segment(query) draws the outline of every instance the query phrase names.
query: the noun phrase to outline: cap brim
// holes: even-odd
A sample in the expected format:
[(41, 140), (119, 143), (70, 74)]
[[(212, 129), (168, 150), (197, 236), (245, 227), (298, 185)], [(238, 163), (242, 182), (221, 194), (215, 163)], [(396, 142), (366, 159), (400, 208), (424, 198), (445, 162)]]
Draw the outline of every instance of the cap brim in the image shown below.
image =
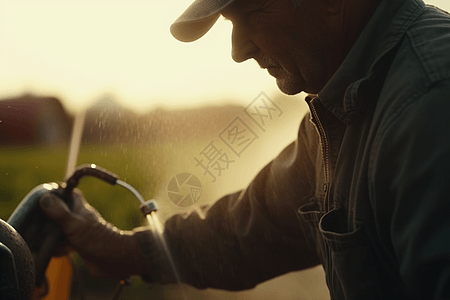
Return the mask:
[(182, 42), (191, 42), (196, 40), (200, 38), (208, 32), (216, 22), (220, 15), (221, 14), (216, 14), (206, 19), (196, 21), (176, 22), (171, 25), (170, 30), (172, 35), (178, 40)]
[(195, 0), (170, 27), (171, 34), (178, 40), (184, 42), (191, 42), (197, 40), (207, 33), (216, 22), (220, 15), (220, 12), (227, 6), (235, 0)]

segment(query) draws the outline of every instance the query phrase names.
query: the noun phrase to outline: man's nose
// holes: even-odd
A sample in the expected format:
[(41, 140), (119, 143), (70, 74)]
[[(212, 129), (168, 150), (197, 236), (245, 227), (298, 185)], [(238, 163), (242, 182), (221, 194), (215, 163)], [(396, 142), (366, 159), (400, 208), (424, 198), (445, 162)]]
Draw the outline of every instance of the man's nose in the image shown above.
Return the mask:
[(246, 61), (247, 59), (254, 58), (259, 49), (253, 41), (252, 41), (250, 32), (244, 27), (240, 26), (233, 26), (232, 35), (232, 57), (234, 61), (238, 63)]

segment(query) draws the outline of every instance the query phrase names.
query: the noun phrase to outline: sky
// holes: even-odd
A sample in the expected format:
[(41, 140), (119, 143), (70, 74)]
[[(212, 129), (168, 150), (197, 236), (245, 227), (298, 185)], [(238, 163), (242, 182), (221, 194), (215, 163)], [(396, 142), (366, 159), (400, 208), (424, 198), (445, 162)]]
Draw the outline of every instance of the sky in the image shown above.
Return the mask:
[[(126, 1), (110, 0), (82, 0), (72, 1), (50, 0), (0, 0), (0, 99), (30, 93), (47, 96), (51, 95), (60, 98), (70, 111), (79, 111), (105, 95), (111, 95), (121, 102), (137, 110), (146, 110), (158, 107), (175, 109), (204, 105), (217, 105), (229, 101), (239, 104), (248, 104), (262, 91), (273, 96), (279, 93), (274, 79), (251, 60), (237, 65), (231, 58), (231, 23), (221, 18), (207, 35), (193, 43), (182, 43), (173, 38), (169, 31), (170, 24), (190, 5), (191, 0), (130, 0)], [(450, 11), (449, 0), (431, 0), (426, 2)]]

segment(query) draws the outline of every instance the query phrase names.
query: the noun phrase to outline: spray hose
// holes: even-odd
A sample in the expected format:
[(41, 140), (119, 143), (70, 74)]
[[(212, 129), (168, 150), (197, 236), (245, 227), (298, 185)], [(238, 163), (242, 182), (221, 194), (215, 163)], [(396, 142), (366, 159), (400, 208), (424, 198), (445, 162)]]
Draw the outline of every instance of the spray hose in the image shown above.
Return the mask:
[(153, 212), (158, 210), (157, 203), (153, 200), (145, 200), (142, 196), (134, 187), (127, 183), (123, 181), (118, 179), (118, 175), (115, 174), (103, 168), (98, 167), (94, 164), (86, 164), (78, 167), (71, 177), (67, 180), (66, 185), (64, 189), (64, 196), (69, 196), (72, 192), (74, 188), (78, 186), (80, 179), (85, 176), (91, 176), (99, 179), (112, 185), (116, 185), (116, 184), (125, 188), (135, 195), (141, 204), (140, 207), (142, 214), (143, 212), (144, 217), (149, 214)]

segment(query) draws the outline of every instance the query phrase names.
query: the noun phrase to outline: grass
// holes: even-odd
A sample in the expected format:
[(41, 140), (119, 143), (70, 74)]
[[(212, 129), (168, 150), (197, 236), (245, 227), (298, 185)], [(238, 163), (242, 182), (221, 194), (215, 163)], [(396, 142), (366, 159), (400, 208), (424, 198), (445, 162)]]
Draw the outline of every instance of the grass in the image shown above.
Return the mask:
[[(7, 220), (15, 208), (30, 190), (39, 184), (56, 181), (61, 182), (64, 176), (67, 154), (67, 147), (35, 147), (31, 148), (12, 148), (2, 149), (0, 156), (0, 218)], [(138, 154), (136, 150), (124, 150), (123, 146), (86, 146), (81, 149), (78, 160), (79, 164), (94, 163), (119, 175), (121, 179), (131, 184), (146, 197), (155, 193), (152, 183), (157, 176), (155, 169), (147, 169), (144, 164), (136, 161), (143, 154)], [(121, 229), (130, 229), (140, 225), (142, 219), (138, 208), (139, 204), (136, 199), (129, 191), (117, 186), (111, 186), (98, 179), (90, 177), (85, 177), (80, 182), (79, 188), (83, 191), (90, 204), (97, 208), (107, 221), (111, 222)], [(144, 152), (151, 157), (152, 149), (148, 148)], [(144, 150), (140, 149), (140, 153)]]
[(29, 148), (7, 148), (3, 147), (0, 153), (0, 217), (6, 221), (15, 208), (30, 190), (42, 183), (63, 180), (67, 150), (63, 148), (54, 147), (50, 148), (37, 147)]

